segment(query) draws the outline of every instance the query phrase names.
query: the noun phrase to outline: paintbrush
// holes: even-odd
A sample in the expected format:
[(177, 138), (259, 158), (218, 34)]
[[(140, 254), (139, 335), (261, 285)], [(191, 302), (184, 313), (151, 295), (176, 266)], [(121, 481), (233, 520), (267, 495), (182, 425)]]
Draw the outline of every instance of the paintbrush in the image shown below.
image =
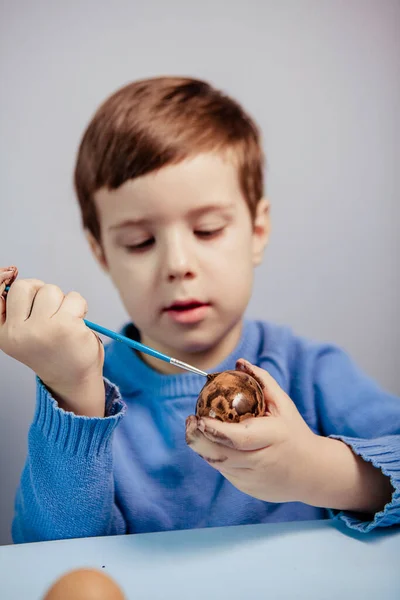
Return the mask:
[[(122, 343), (124, 343), (134, 349), (169, 363), (187, 371), (207, 377), (207, 373), (191, 365), (162, 353), (137, 341), (131, 339), (90, 321), (83, 319), (85, 323), (89, 328), (98, 333)], [(6, 286), (5, 291), (9, 290), (11, 286)]]

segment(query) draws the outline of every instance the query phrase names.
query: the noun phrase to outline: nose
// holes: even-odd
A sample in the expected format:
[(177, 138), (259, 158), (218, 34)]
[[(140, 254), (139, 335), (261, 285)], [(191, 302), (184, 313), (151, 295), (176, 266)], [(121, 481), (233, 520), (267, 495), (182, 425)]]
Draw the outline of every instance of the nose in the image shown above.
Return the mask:
[(164, 275), (167, 280), (171, 282), (180, 279), (191, 279), (195, 277), (195, 259), (193, 249), (186, 235), (180, 232), (176, 231), (169, 235), (162, 250), (162, 258)]

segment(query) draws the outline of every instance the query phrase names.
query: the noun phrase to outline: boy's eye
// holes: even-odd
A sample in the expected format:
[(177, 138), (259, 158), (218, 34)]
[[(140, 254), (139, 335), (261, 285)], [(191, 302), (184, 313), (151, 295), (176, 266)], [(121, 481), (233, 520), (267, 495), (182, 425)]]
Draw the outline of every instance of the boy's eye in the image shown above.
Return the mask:
[(154, 241), (155, 241), (154, 238), (149, 238), (138, 244), (130, 245), (126, 245), (125, 248), (128, 252), (133, 252), (142, 250), (148, 248), (153, 245)]
[(201, 238), (212, 238), (217, 236), (223, 232), (224, 228), (225, 227), (220, 227), (215, 229), (199, 230), (195, 230), (195, 235)]

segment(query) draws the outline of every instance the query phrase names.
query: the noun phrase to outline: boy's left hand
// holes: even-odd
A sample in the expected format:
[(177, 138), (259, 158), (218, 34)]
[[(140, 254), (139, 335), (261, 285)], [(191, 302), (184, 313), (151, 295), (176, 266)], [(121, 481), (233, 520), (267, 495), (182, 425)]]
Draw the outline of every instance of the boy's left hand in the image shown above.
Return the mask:
[(294, 403), (267, 372), (241, 359), (235, 367), (245, 371), (257, 379), (263, 389), (267, 408), (266, 416), (247, 419), (239, 423), (226, 423), (210, 418), (198, 418), (192, 415), (186, 420), (186, 439), (189, 446), (230, 481), (238, 489), (261, 500), (273, 502), (303, 501), (308, 494), (308, 479), (318, 448), (319, 436), (312, 432), (298, 411)]

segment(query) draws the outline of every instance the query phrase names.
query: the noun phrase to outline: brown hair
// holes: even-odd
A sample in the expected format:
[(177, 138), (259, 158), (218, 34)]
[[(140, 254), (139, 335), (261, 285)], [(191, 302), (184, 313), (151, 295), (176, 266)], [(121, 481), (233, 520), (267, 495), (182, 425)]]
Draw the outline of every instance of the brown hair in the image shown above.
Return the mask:
[(100, 242), (100, 227), (93, 195), (101, 188), (116, 189), (128, 180), (150, 173), (165, 166), (177, 163), (191, 156), (208, 151), (231, 151), (237, 163), (240, 185), (253, 219), (257, 204), (263, 194), (263, 155), (258, 127), (237, 102), (205, 82), (196, 79), (175, 77), (159, 77), (134, 82), (121, 88), (107, 99), (97, 110), (83, 135), (78, 152), (74, 178), (75, 187), (81, 210), (83, 226)]

